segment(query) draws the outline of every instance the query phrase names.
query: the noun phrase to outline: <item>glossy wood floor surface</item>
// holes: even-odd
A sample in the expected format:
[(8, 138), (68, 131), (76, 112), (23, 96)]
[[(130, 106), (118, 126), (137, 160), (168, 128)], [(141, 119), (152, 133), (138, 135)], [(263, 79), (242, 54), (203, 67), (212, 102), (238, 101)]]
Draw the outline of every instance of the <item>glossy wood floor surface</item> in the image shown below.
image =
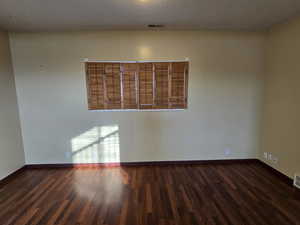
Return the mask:
[(27, 169), (0, 189), (0, 225), (33, 225), (37, 224), (84, 225), (196, 225), (224, 225), (228, 224), (241, 225), (251, 224), (256, 225), (285, 225), (300, 224), (300, 201), (298, 191), (281, 180), (258, 163), (238, 163), (227, 165), (198, 165), (158, 166), (141, 166), (102, 168), (60, 169)]

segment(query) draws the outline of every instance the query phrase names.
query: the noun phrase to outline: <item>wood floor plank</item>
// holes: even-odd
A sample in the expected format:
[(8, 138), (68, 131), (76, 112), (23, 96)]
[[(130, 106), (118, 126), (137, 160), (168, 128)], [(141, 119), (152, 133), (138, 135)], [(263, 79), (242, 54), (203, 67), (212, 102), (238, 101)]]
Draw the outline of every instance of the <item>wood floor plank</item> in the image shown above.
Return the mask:
[(0, 225), (7, 225), (145, 225), (283, 225), (300, 225), (300, 199), (298, 190), (284, 182), (260, 164), (254, 163), (241, 163), (205, 165), (170, 165), (132, 166), (91, 168), (26, 169), (0, 189)]

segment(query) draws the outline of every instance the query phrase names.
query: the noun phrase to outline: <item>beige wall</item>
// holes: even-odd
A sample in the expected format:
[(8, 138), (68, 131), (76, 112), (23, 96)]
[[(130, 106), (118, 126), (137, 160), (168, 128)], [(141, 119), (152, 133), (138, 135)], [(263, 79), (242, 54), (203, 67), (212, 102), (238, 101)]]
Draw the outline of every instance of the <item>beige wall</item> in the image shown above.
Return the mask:
[(24, 153), (22, 145), (22, 141), (19, 117), (16, 94), (13, 72), (11, 62), (11, 57), (10, 53), (9, 44), (8, 33), (0, 31), (0, 110), (0, 176), (0, 180), (24, 165)]
[[(53, 33), (11, 33), (12, 50), (27, 164), (28, 163), (104, 162), (112, 160), (125, 162), (130, 161), (174, 160), (197, 160), (233, 158), (255, 158), (258, 154), (263, 75), (264, 53), (264, 36), (260, 33), (233, 32), (167, 31), (105, 31), (101, 32)], [(81, 61), (85, 58), (100, 60), (184, 60), (187, 56), (190, 60), (189, 103), (188, 110), (168, 112), (110, 112), (88, 111), (87, 106), (84, 65)], [(226, 148), (231, 148), (231, 154), (226, 156), (224, 152)], [(119, 149), (120, 159), (116, 156)]]
[(272, 166), (290, 177), (294, 176), (294, 173), (300, 173), (300, 141), (299, 137), (300, 131), (300, 18), (289, 23), (276, 26), (270, 32), (266, 41), (266, 48), (267, 52), (264, 108), (263, 125), (263, 137), (260, 157), (267, 162), (263, 157), (263, 152), (268, 152), (279, 159), (278, 164), (270, 163)]

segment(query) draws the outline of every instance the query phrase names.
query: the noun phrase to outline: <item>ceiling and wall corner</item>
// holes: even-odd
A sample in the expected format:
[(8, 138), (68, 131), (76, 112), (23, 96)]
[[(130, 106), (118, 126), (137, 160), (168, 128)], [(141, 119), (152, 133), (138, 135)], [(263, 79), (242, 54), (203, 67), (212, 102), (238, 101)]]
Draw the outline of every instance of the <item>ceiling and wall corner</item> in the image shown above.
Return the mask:
[(0, 32), (0, 109), (1, 107), (0, 114), (0, 180), (12, 173), (23, 166), (25, 161), (24, 156), (24, 152), (22, 142), (19, 114), (13, 70), (11, 60), (11, 55), (9, 47), (9, 43), (8, 32)]
[(10, 31), (51, 31), (98, 30), (109, 29), (111, 30), (148, 29), (147, 25), (152, 24), (160, 24), (165, 25), (165, 29), (202, 29), (241, 30), (260, 30), (270, 28), (272, 25), (283, 22), (296, 15), (300, 12), (300, 0), (221, 0), (155, 0), (76, 0), (53, 0), (49, 1), (29, 0), (25, 1), (13, 0), (2, 0), (0, 3), (0, 27)]
[[(292, 178), (295, 174), (300, 172), (300, 165), (299, 161), (300, 157), (299, 144), (300, 122), (300, 108), (299, 104), (300, 94), (300, 66), (299, 62), (300, 54), (300, 16), (299, 18), (291, 20), (289, 22), (274, 26), (267, 35), (266, 44), (265, 84), (264, 103), (264, 111), (262, 127), (263, 128), (262, 137), (262, 145), (260, 155), (260, 159)], [(279, 160), (276, 162), (263, 158), (265, 152)]]

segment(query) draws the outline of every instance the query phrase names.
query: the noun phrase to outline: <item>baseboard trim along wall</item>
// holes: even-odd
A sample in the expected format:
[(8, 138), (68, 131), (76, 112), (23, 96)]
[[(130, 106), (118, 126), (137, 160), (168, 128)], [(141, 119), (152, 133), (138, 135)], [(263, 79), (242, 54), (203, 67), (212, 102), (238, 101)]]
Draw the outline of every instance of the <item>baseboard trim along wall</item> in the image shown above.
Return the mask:
[(14, 179), (23, 172), (26, 168), (26, 166), (24, 166), (19, 169), (10, 174), (1, 180), (0, 181), (0, 188), (4, 186), (4, 185), (8, 183), (13, 179)]
[(257, 162), (261, 164), (261, 165), (272, 173), (276, 176), (278, 177), (284, 182), (290, 185), (293, 185), (293, 179), (277, 170), (264, 162), (258, 159), (257, 158)]
[(14, 178), (21, 174), (24, 170), (29, 169), (44, 169), (67, 168), (98, 168), (109, 167), (130, 166), (151, 166), (155, 165), (157, 166), (180, 165), (210, 165), (208, 164), (215, 165), (220, 164), (249, 163), (255, 163), (259, 164), (263, 167), (268, 170), (274, 175), (278, 177), (281, 181), (289, 185), (293, 185), (293, 179), (278, 171), (259, 159), (229, 159), (227, 160), (195, 160), (173, 161), (152, 161), (132, 162), (110, 163), (88, 163), (70, 164), (72, 163), (64, 164), (28, 164), (14, 172), (2, 180), (0, 180), (0, 188)]
[(243, 163), (248, 163), (255, 162), (258, 160), (256, 159), (229, 159), (227, 160), (190, 160), (168, 161), (147, 161), (131, 162), (109, 163), (81, 163), (53, 164), (30, 164), (26, 165), (26, 168), (36, 169), (41, 168), (73, 168), (94, 167), (108, 167), (129, 166), (146, 166), (157, 165), (161, 166), (168, 165), (185, 165), (218, 164), (222, 164)]

